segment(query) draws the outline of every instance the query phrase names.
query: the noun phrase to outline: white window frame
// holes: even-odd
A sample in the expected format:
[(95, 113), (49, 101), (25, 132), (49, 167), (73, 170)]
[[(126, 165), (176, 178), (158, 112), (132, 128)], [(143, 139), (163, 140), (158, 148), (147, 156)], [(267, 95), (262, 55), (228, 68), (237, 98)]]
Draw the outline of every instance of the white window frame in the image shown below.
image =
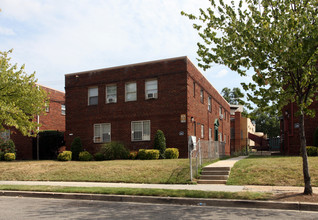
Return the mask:
[[(135, 82), (129, 82), (125, 84), (125, 102), (134, 101), (138, 100), (137, 99), (137, 83)], [(133, 92), (129, 92), (127, 91), (128, 85), (129, 85), (131, 84), (135, 84), (135, 91)], [(135, 99), (129, 100), (128, 99), (128, 94), (135, 94)]]
[(222, 139), (223, 137), (221, 132), (219, 133), (220, 139), (219, 141), (222, 142)]
[[(99, 124), (94, 124), (93, 129), (94, 134), (93, 141), (95, 143), (104, 143), (111, 142), (111, 123), (101, 123)], [(103, 135), (108, 133), (109, 137), (109, 140), (104, 140), (104, 139)], [(108, 129), (109, 131), (105, 133), (103, 130), (104, 127), (102, 126), (109, 126)], [(99, 131), (99, 135), (96, 135), (97, 131)]]
[(61, 104), (61, 115), (66, 115), (66, 108), (65, 104)]
[(205, 125), (201, 124), (201, 137), (203, 140), (204, 136), (204, 126)]
[[(151, 80), (146, 80), (145, 83), (145, 97), (146, 101), (148, 99), (157, 99), (158, 97), (158, 80), (156, 79), (149, 79)], [(151, 85), (148, 84), (154, 85), (155, 83), (156, 88), (154, 89), (147, 88)], [(152, 97), (149, 97), (148, 94), (152, 94)]]
[(50, 104), (49, 103), (45, 103), (45, 112), (48, 113), (50, 112)]
[[(98, 86), (94, 86), (96, 87), (89, 87), (88, 90), (88, 104), (89, 106), (94, 105), (98, 105)], [(92, 97), (97, 97), (97, 103), (95, 104), (91, 104), (90, 102), (90, 98), (94, 98)], [(97, 89), (97, 95), (95, 96), (91, 96), (90, 91), (93, 89)]]
[(208, 111), (211, 112), (212, 110), (212, 97), (210, 96), (208, 96)]
[[(131, 121), (131, 140), (132, 142), (145, 141), (150, 141), (151, 139), (151, 125), (150, 120), (142, 120), (140, 121)], [(138, 122), (141, 126), (141, 130), (137, 132), (141, 132), (141, 139), (135, 139), (134, 134), (136, 131), (134, 129), (134, 124), (137, 124)], [(149, 123), (149, 129), (148, 133), (150, 134), (145, 134), (145, 129), (144, 131), (145, 123)]]
[(226, 134), (224, 134), (224, 141), (226, 144)]
[(204, 103), (204, 91), (201, 87), (200, 94), (200, 102), (203, 103)]
[(209, 140), (212, 140), (212, 128), (209, 128)]
[[(106, 93), (106, 104), (113, 103), (117, 103), (117, 85), (115, 84), (109, 84), (111, 85), (106, 85), (105, 91)], [(115, 87), (115, 93), (112, 93), (108, 91), (108, 87), (109, 88), (111, 87)], [(110, 97), (114, 99), (114, 100), (110, 102), (109, 100)]]

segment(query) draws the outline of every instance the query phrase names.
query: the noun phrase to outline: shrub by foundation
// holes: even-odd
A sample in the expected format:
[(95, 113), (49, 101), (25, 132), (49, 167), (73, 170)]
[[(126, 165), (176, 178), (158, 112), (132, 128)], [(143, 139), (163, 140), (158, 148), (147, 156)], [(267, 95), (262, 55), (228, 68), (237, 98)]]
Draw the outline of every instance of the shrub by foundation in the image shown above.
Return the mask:
[(308, 146), (306, 147), (307, 153), (307, 155), (310, 156), (318, 156), (318, 148), (314, 146)]
[(80, 137), (76, 137), (76, 139), (75, 137), (71, 145), (72, 159), (75, 160), (79, 160), (79, 153), (83, 151), (83, 148), (82, 143)]
[(5, 153), (0, 151), (0, 161), (3, 161), (4, 159), (4, 157)]
[(101, 161), (105, 160), (104, 157), (103, 153), (98, 152), (94, 154), (94, 160), (97, 161)]
[(128, 159), (129, 155), (129, 150), (122, 144), (118, 142), (112, 142), (102, 145), (100, 152), (101, 153), (104, 155), (104, 159), (107, 160), (124, 159)]
[(177, 159), (179, 156), (179, 150), (176, 148), (167, 148), (165, 151), (165, 159)]
[(72, 160), (72, 152), (70, 151), (65, 151), (61, 153), (60, 153), (57, 158), (59, 161), (68, 161)]
[(138, 152), (138, 159), (145, 160), (153, 160), (158, 159), (160, 154), (159, 150), (154, 149), (148, 150), (144, 149), (140, 149)]
[(93, 156), (87, 151), (83, 151), (79, 153), (79, 160), (82, 161), (92, 161), (93, 160)]
[(137, 158), (138, 152), (136, 151), (131, 151), (129, 154), (129, 159), (132, 159), (133, 160)]
[(4, 160), (7, 161), (14, 161), (16, 158), (15, 153), (5, 153), (4, 156)]
[(163, 131), (159, 130), (158, 129), (155, 135), (154, 142), (154, 149), (155, 149), (159, 150), (160, 154), (160, 158), (164, 158), (164, 153), (166, 149), (166, 139), (164, 135)]

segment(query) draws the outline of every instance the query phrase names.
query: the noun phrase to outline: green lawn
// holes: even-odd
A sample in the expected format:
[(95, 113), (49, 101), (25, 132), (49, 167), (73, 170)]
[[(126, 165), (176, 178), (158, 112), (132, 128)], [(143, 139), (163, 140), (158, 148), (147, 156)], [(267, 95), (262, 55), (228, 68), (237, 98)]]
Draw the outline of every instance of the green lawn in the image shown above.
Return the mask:
[[(230, 176), (226, 184), (233, 185), (265, 185), (288, 186), (304, 186), (303, 182), (302, 163), (302, 158), (300, 157), (266, 156), (261, 157), (259, 156), (251, 156), (251, 157), (238, 161), (231, 170)], [(309, 171), (311, 176), (311, 180), (312, 186), (318, 186), (318, 157), (309, 157)]]
[(172, 159), (170, 160), (121, 160), (93, 162), (79, 162), (73, 161), (69, 162), (49, 161), (26, 161), (0, 162), (0, 180), (17, 180), (24, 181), (28, 180), (49, 181), (81, 181), (104, 182), (146, 183), (158, 183), (181, 184), (190, 183), (189, 159)]

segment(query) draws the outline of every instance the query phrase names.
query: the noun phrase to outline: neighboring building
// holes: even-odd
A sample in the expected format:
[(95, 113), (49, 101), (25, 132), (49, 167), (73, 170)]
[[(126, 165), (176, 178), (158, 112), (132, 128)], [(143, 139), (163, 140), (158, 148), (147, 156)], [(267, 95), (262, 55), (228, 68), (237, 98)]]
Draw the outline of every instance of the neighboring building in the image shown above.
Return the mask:
[(249, 118), (244, 117), (240, 114), (243, 112), (243, 106), (241, 105), (231, 105), (230, 107), (231, 117), (231, 121), (230, 125), (231, 129), (231, 153), (233, 153), (241, 151), (247, 147), (245, 146), (253, 146), (255, 145), (254, 141), (250, 140), (248, 137), (248, 133), (255, 134), (255, 126)]
[(188, 135), (194, 135), (203, 140), (211, 139), (225, 142), (226, 155), (230, 155), (230, 106), (224, 99), (191, 62), (187, 57), (175, 58), (115, 67), (69, 74), (65, 74), (66, 104), (67, 108), (66, 121), (66, 142), (68, 147), (76, 136), (80, 137), (84, 148), (93, 153), (98, 151), (102, 143), (113, 141), (121, 141), (131, 150), (138, 150), (142, 148), (153, 148), (154, 137), (158, 128), (164, 132), (166, 139), (167, 147), (175, 147), (179, 149), (180, 157), (188, 157)]
[[(300, 147), (299, 124), (299, 118), (295, 114), (298, 110), (296, 103), (290, 103), (282, 109), (282, 115), (280, 124), (281, 132), (281, 153), (287, 155), (300, 155)], [(315, 110), (316, 114), (314, 118), (305, 115), (305, 128), (306, 142), (307, 146), (313, 146), (314, 132), (318, 125), (318, 114), (317, 116), (318, 108), (318, 101), (314, 101), (309, 108)]]
[[(40, 85), (40, 87), (46, 91), (48, 95), (50, 102), (49, 106), (46, 107), (46, 113), (35, 117), (35, 121), (37, 119), (42, 126), (38, 128), (40, 131), (49, 130), (55, 130), (63, 132), (65, 131), (65, 93)], [(6, 131), (6, 138), (11, 138), (14, 142), (16, 147), (17, 153), (17, 159), (37, 159), (34, 157), (36, 146), (34, 146), (34, 142), (32, 137), (23, 136), (20, 132), (15, 129), (11, 128), (12, 129)]]

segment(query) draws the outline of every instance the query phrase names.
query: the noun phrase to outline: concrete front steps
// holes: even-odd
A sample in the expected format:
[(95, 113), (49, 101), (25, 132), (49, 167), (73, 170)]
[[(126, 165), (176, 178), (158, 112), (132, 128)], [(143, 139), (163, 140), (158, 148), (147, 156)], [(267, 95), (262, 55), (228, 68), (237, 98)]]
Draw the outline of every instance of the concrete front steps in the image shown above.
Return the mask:
[(226, 184), (226, 182), (229, 176), (230, 170), (232, 168), (228, 167), (203, 167), (202, 172), (202, 173), (199, 180), (196, 182), (199, 184)]

